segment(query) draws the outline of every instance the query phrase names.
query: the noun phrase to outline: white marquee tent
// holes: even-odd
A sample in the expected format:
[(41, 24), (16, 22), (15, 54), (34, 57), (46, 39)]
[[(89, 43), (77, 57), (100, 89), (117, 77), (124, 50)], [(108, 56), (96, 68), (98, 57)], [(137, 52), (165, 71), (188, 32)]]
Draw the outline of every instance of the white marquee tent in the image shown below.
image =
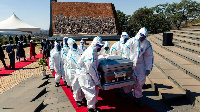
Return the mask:
[(13, 13), (13, 15), (7, 19), (3, 21), (0, 22), (0, 31), (19, 31), (31, 33), (33, 32), (40, 33), (40, 28), (32, 26), (26, 23), (25, 23), (22, 21)]

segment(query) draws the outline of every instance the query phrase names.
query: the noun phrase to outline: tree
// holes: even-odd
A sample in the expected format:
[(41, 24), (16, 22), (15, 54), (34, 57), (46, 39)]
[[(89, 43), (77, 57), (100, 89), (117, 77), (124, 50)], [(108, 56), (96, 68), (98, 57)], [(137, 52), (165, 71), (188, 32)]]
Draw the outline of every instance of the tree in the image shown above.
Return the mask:
[(139, 10), (135, 11), (131, 18), (129, 22), (135, 31), (138, 31), (140, 28), (145, 27), (148, 29), (149, 33), (155, 33), (153, 34), (165, 31), (170, 30), (170, 26), (169, 21), (166, 20), (164, 14), (161, 13), (162, 11), (159, 13), (161, 14), (154, 14), (155, 10), (155, 8), (149, 8), (143, 7), (145, 8), (140, 8)]
[(127, 32), (130, 30), (130, 25), (129, 27), (128, 20), (129, 20), (131, 16), (129, 15), (124, 14), (122, 11), (118, 10), (116, 11), (117, 13), (117, 15), (119, 22), (121, 30)]
[(185, 23), (186, 25), (188, 21), (189, 20), (193, 20), (198, 19), (198, 18), (200, 15), (200, 3), (195, 2), (197, 1), (187, 0), (182, 0), (178, 5), (179, 10), (180, 14), (181, 15), (183, 20)]

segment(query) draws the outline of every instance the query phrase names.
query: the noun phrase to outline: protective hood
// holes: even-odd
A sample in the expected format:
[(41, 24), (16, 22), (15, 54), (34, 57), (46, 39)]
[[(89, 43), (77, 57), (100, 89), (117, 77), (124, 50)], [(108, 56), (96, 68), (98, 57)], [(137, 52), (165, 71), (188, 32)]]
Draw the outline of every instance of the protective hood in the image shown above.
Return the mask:
[(148, 33), (146, 28), (144, 27), (142, 28), (141, 28), (135, 37), (137, 40), (141, 37), (144, 36), (148, 37)]
[(128, 36), (127, 32), (122, 32), (122, 34), (120, 40), (121, 43), (125, 43), (125, 40), (127, 40), (129, 36)]
[(67, 42), (69, 38), (68, 37), (64, 37), (63, 40), (63, 47), (68, 47), (68, 43)]
[(61, 47), (60, 43), (56, 43), (56, 45), (55, 47), (56, 51), (59, 51), (57, 52), (61, 51)]
[(130, 36), (126, 33), (128, 32), (122, 32), (122, 33), (121, 37), (126, 38), (128, 38)]
[(80, 44), (81, 45), (85, 44), (84, 43), (83, 39), (81, 39)]
[(67, 42), (70, 49), (75, 50), (77, 50), (73, 48), (74, 43), (76, 43), (75, 40), (74, 40), (71, 38), (69, 38)]
[(103, 48), (104, 44), (100, 36), (98, 36), (94, 38), (91, 44), (92, 47), (96, 48), (98, 46), (102, 46)]

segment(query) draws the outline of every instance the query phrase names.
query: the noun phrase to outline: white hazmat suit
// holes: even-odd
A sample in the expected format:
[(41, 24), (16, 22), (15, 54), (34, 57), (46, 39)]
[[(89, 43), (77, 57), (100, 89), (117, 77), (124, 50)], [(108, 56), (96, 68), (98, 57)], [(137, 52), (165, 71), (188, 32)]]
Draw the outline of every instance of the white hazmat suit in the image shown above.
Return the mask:
[[(133, 90), (132, 94), (135, 98), (139, 98), (142, 97), (142, 87), (145, 83), (146, 79), (146, 76), (149, 75), (151, 70), (152, 70), (153, 66), (153, 61), (154, 57), (153, 56), (153, 52), (152, 47), (150, 43), (147, 39), (143, 39), (145, 40), (141, 41), (141, 38), (145, 37), (146, 38), (148, 35), (146, 28), (141, 28), (135, 37), (134, 37), (127, 42), (126, 45), (127, 46), (124, 50), (126, 54), (124, 54), (130, 57), (127, 57), (133, 61), (133, 78), (135, 82), (134, 86), (134, 90)], [(131, 91), (131, 87), (130, 86), (128, 87), (129, 86), (125, 87), (124, 88), (125, 93), (129, 93)]]
[(100, 79), (97, 71), (98, 65), (98, 53), (96, 52), (100, 51), (104, 44), (103, 43), (101, 37), (98, 36), (94, 38), (91, 44), (82, 55), (78, 62), (77, 66), (79, 70), (80, 75), (79, 76), (79, 82), (82, 90), (85, 95), (85, 97), (87, 101), (87, 105), (88, 109), (95, 109), (95, 104), (96, 104), (98, 100), (97, 101), (98, 93), (99, 93), (98, 86), (101, 87), (100, 84)]
[[(55, 80), (56, 84), (59, 84), (61, 76), (63, 76), (64, 75), (63, 62), (61, 59), (61, 51), (58, 49), (60, 48), (61, 49), (61, 47), (59, 43), (57, 43), (55, 47), (53, 54), (52, 52), (50, 59), (51, 57), (51, 62), (49, 62), (49, 65), (52, 72), (53, 72), (54, 69), (56, 73), (55, 76)], [(65, 81), (64, 77), (63, 80), (64, 81)], [(58, 47), (59, 45), (59, 48)]]
[(123, 48), (125, 45), (126, 41), (128, 38), (129, 37), (127, 33), (126, 32), (122, 32), (122, 34), (120, 39), (121, 40), (115, 43), (111, 46), (110, 53), (111, 55), (115, 55), (122, 56), (123, 54)]
[(63, 40), (63, 48), (61, 50), (61, 58), (63, 62), (64, 66), (63, 64), (64, 72), (64, 76), (62, 76), (64, 80), (64, 77), (66, 81), (66, 85), (67, 87), (71, 86), (69, 80), (68, 76), (67, 75), (67, 54), (69, 49), (68, 44), (67, 42), (69, 38), (68, 37), (64, 37)]
[(80, 42), (80, 46), (79, 44), (78, 47), (80, 54), (84, 54), (83, 53), (87, 48), (88, 47), (84, 45), (84, 41), (82, 39)]
[(77, 48), (74, 48), (73, 45), (76, 44), (75, 40), (74, 40), (70, 38), (69, 38), (68, 42), (69, 48), (70, 48), (68, 53), (67, 56), (67, 75), (68, 75), (71, 82), (71, 84), (73, 92), (73, 96), (76, 102), (78, 101), (81, 102), (84, 97), (84, 95), (82, 91), (78, 80), (78, 75), (80, 75), (76, 73), (77, 64), (78, 60), (80, 57), (81, 56)]

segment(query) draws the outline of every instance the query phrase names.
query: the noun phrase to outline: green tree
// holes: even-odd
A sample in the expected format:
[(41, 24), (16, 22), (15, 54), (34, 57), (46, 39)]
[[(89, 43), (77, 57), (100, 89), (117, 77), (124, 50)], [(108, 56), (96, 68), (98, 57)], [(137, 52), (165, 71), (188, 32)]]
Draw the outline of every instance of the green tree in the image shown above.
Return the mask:
[(180, 12), (180, 16), (182, 16), (182, 18), (185, 23), (186, 25), (188, 21), (189, 20), (194, 20), (199, 18), (200, 16), (200, 3), (196, 2), (197, 1), (187, 0), (183, 0), (178, 4), (179, 12)]
[(123, 31), (128, 32), (130, 30), (130, 26), (129, 26), (128, 22), (131, 16), (129, 15), (124, 14), (122, 11), (118, 10), (115, 12), (117, 12), (117, 16), (119, 21), (120, 27), (122, 31), (123, 33)]
[(145, 27), (148, 29), (149, 33), (155, 33), (153, 34), (165, 31), (170, 30), (170, 25), (169, 21), (167, 21), (163, 13), (161, 12), (163, 11), (159, 11), (159, 13), (153, 13), (155, 12), (155, 8), (149, 8), (143, 7), (145, 8), (140, 8), (139, 10), (135, 11), (131, 18), (129, 22), (135, 31), (138, 31), (140, 28)]

